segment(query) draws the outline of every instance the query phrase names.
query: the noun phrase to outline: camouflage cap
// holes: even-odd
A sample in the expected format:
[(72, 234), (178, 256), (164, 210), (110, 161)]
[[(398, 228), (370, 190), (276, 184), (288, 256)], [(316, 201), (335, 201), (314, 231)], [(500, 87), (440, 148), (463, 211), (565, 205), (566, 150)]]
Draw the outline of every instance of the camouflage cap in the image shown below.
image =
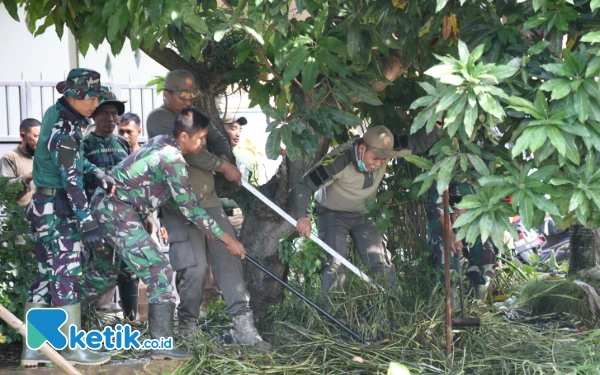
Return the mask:
[(117, 109), (119, 117), (125, 112), (125, 105), (126, 101), (119, 101), (114, 94), (108, 87), (102, 86), (104, 92), (99, 98), (99, 104), (92, 116), (93, 118), (97, 112), (102, 106), (110, 104), (115, 105)]
[(66, 80), (59, 82), (56, 86), (57, 91), (65, 96), (80, 100), (86, 99), (101, 95), (104, 93), (104, 89), (101, 85), (100, 78), (100, 73), (93, 70), (82, 68), (71, 69)]
[(200, 90), (197, 89), (196, 83), (193, 74), (185, 70), (174, 70), (167, 75), (165, 81), (164, 88), (165, 90), (174, 91), (178, 92), (180, 97), (184, 99), (194, 99), (200, 94)]
[(384, 126), (376, 126), (368, 129), (366, 133), (364, 134), (363, 139), (368, 148), (374, 153), (376, 157), (386, 159), (390, 158), (394, 156), (394, 139), (392, 134), (390, 130)]

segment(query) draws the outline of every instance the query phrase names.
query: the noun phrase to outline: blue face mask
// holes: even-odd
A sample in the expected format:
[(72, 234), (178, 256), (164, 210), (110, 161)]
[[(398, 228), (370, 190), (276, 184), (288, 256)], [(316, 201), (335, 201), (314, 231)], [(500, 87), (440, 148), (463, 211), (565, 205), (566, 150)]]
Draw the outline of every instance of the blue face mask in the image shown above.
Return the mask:
[[(360, 171), (370, 173), (367, 169), (366, 166), (363, 161), (364, 157), (364, 150), (363, 152), (360, 159), (357, 164)], [(377, 168), (377, 165), (374, 170), (374, 172)]]

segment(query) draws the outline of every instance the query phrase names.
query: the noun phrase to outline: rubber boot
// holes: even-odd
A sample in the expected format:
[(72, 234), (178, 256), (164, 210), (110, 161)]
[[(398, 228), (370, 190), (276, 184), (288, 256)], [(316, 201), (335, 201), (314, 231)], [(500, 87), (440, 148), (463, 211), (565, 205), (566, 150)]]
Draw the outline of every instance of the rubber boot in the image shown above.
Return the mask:
[[(70, 349), (68, 346), (62, 350), (61, 354), (66, 360), (72, 364), (85, 365), (100, 365), (108, 362), (111, 358), (110, 354), (97, 352), (87, 349)], [(81, 327), (81, 304), (74, 304), (72, 305), (59, 306), (67, 312), (67, 320), (60, 329), (67, 338), (69, 337), (69, 326), (74, 325), (78, 331)]]
[[(23, 339), (23, 350), (21, 356), (20, 364), (25, 367), (37, 367), (41, 363), (48, 363), (52, 362), (39, 350), (28, 349), (25, 336)], [(26, 316), (28, 311), (34, 308), (47, 308), (50, 306), (43, 304), (30, 302), (26, 302), (25, 305), (23, 322), (26, 322)]]
[(475, 298), (475, 299), (485, 301), (487, 298), (488, 292), (489, 282), (485, 284), (474, 284), (472, 285), (474, 290)]
[[(153, 339), (167, 338), (171, 337), (174, 341), (174, 311), (173, 304), (169, 302), (170, 303), (154, 304), (149, 304), (148, 319), (150, 332)], [(151, 350), (151, 359), (161, 359), (186, 360), (191, 358), (186, 351), (180, 348), (173, 348), (169, 350)]]
[(271, 350), (271, 345), (263, 340), (254, 325), (253, 313), (248, 312), (247, 313), (232, 317), (232, 320), (234, 325), (231, 334), (234, 342), (240, 344), (251, 345), (260, 350)]
[(136, 320), (138, 307), (138, 285), (137, 280), (129, 278), (118, 278), (118, 286), (119, 294), (121, 301), (121, 306), (123, 310), (123, 315), (124, 319), (128, 319), (130, 321)]

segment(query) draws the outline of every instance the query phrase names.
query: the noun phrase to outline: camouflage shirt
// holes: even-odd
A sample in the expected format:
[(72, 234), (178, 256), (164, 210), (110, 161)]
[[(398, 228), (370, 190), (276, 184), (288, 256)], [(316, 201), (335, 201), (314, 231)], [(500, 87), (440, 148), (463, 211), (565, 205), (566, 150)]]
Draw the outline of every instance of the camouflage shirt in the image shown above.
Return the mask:
[[(89, 210), (86, 196), (83, 186), (83, 176), (93, 172), (98, 169), (84, 157), (81, 142), (82, 137), (81, 128), (83, 117), (72, 108), (65, 99), (61, 98), (45, 112), (42, 122), (33, 165), (33, 179), (36, 187), (59, 188), (65, 189), (76, 217), (80, 224), (93, 220)], [(73, 159), (61, 160), (59, 153), (60, 148), (73, 150)]]
[(175, 139), (170, 135), (162, 135), (151, 139), (139, 149), (128, 157), (114, 169), (113, 176), (117, 184), (116, 198), (133, 206), (141, 216), (146, 216), (167, 202), (180, 214), (185, 221), (189, 221), (203, 231), (207, 236), (219, 238), (224, 234), (223, 230), (200, 206), (197, 198), (189, 183), (187, 164)]
[[(105, 173), (110, 175), (115, 167), (131, 153), (131, 148), (129, 142), (123, 137), (116, 135), (106, 138), (100, 136), (95, 133), (89, 133), (83, 137), (83, 148), (85, 157), (93, 164)], [(84, 176), (84, 186), (89, 201), (98, 187), (95, 181), (95, 179), (91, 174)]]

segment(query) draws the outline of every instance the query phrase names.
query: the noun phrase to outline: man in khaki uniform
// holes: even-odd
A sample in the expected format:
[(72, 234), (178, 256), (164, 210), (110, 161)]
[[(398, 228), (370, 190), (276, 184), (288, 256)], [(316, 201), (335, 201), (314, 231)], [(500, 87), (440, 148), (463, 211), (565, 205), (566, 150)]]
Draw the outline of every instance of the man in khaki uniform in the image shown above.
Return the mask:
[(28, 205), (35, 190), (32, 173), (33, 169), (33, 158), (38, 139), (40, 132), (40, 122), (35, 119), (29, 118), (22, 121), (20, 125), (20, 130), (21, 144), (13, 150), (6, 153), (0, 160), (0, 176), (10, 178), (9, 185), (16, 184), (22, 184), (23, 190), (17, 195), (17, 204), (24, 207)]
[[(161, 209), (160, 218), (168, 233), (170, 260), (179, 284), (180, 303), (178, 309), (179, 325), (178, 330), (183, 336), (192, 332), (196, 329), (208, 267), (207, 256), (217, 284), (221, 289), (227, 305), (226, 313), (230, 316), (234, 324), (232, 336), (236, 343), (255, 345), (260, 349), (267, 349), (271, 346), (264, 342), (254, 326), (253, 314), (249, 306), (249, 294), (245, 286), (241, 261), (233, 256), (217, 241), (210, 240), (199, 230), (188, 226), (172, 210)], [(214, 189), (214, 172), (222, 172), (229, 181), (241, 184), (241, 174), (236, 167), (226, 161), (230, 158), (231, 150), (226, 139), (211, 123), (208, 128), (207, 147), (198, 153), (185, 155), (191, 186), (197, 196), (201, 206), (221, 227), (225, 232), (235, 236), (235, 232), (228, 220)], [(148, 136), (153, 137), (170, 132), (177, 112), (184, 108), (192, 106), (199, 92), (196, 86), (194, 77), (189, 71), (177, 70), (167, 74), (164, 89), (164, 105), (150, 113), (147, 120)]]
[[(383, 126), (376, 126), (369, 129), (362, 138), (338, 147), (325, 156), (318, 164), (308, 171), (295, 188), (295, 204), (297, 219), (297, 231), (304, 236), (309, 236), (311, 231), (311, 221), (308, 209), (314, 192), (318, 191), (316, 202), (317, 225), (320, 238), (345, 258), (348, 258), (348, 235), (351, 236), (363, 263), (375, 274), (382, 273), (393, 288), (396, 284), (396, 273), (388, 252), (383, 245), (383, 238), (372, 219), (367, 219), (368, 213), (365, 202), (376, 199), (378, 187), (385, 174), (387, 166), (391, 158), (409, 154), (426, 152), (439, 138), (436, 132), (426, 134), (422, 132), (414, 136), (393, 136), (390, 130)], [(345, 281), (340, 262), (329, 255), (323, 274), (322, 288), (323, 292), (342, 289)]]

